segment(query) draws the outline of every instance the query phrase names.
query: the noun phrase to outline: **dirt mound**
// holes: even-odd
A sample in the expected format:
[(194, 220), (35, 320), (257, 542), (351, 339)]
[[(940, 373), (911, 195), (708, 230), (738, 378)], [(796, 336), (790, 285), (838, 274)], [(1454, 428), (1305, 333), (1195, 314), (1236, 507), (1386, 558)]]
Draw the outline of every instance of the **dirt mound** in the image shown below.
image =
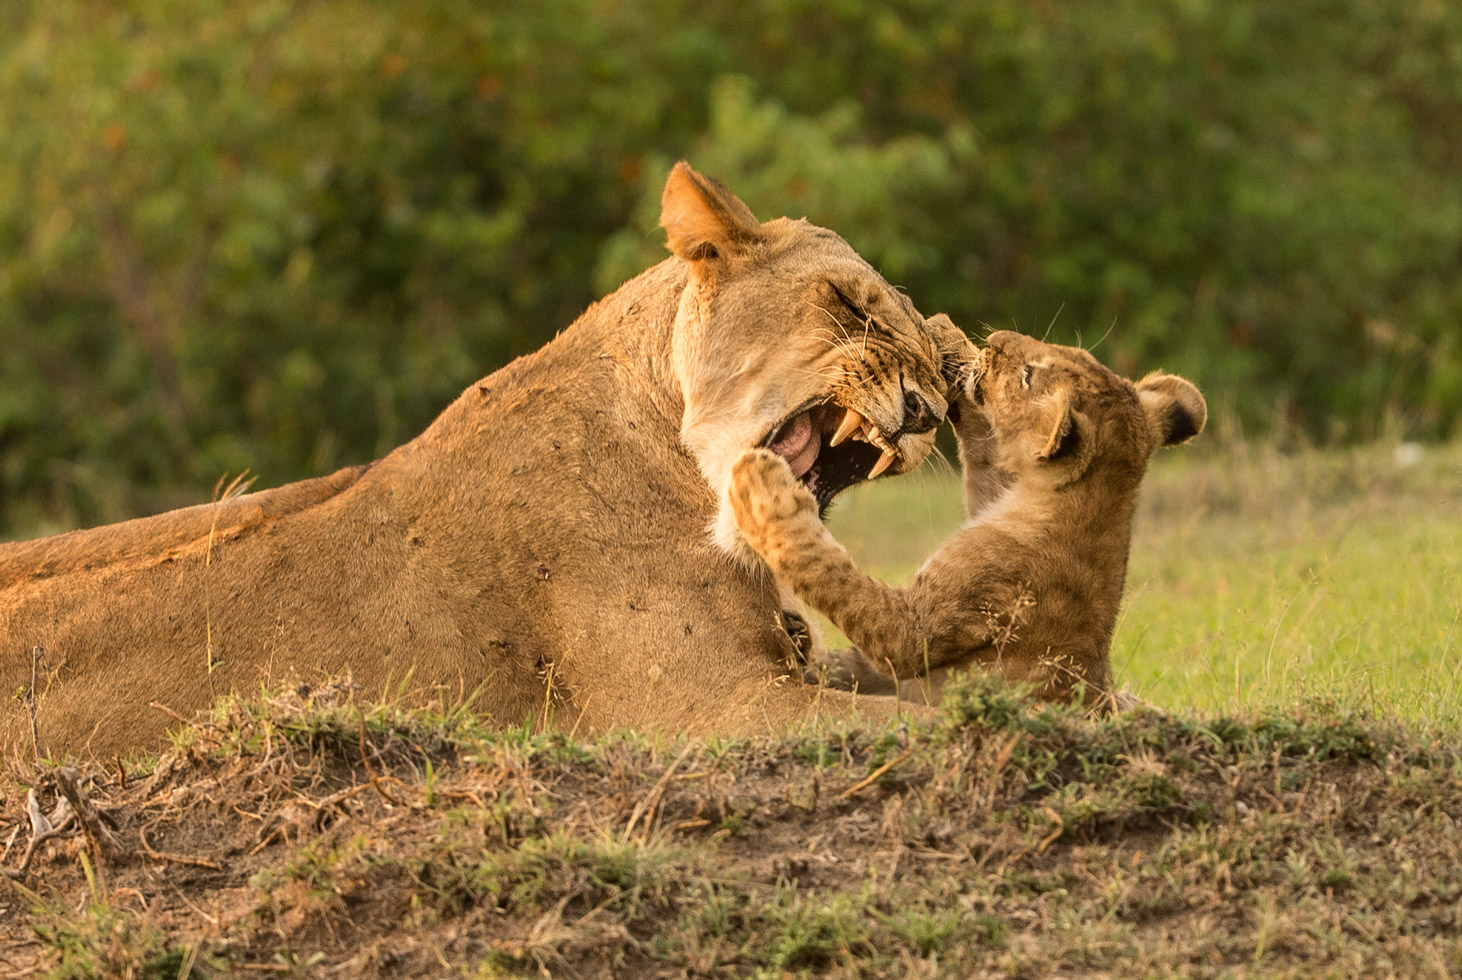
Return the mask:
[[(559, 735), (481, 730), (466, 712), (446, 717), (358, 703), (347, 684), (224, 704), (150, 768), (75, 775), (74, 803), (58, 804), (69, 770), (18, 766), (5, 789), (0, 835), (9, 882), (0, 881), (0, 973), (6, 976), (211, 977), (238, 975), (377, 977), (537, 975), (574, 977), (889, 976), (1245, 976), (1282, 972), (1373, 977), (1434, 975), (1458, 968), (1462, 866), (1455, 849), (1462, 801), (1457, 748), (1343, 717), (1188, 721), (1145, 712), (1093, 723), (1057, 709), (1028, 710), (997, 687), (979, 681), (955, 694), (940, 725), (737, 742), (659, 742), (630, 735), (581, 744)], [(19, 871), (33, 829), (26, 802), (32, 787), (38, 810), (61, 826)]]

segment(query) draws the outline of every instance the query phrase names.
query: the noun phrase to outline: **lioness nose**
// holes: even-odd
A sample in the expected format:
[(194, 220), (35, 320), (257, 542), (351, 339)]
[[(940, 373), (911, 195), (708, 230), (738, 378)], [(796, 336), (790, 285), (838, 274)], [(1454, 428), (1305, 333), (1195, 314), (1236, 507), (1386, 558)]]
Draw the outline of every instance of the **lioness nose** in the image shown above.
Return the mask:
[(905, 417), (902, 431), (911, 434), (921, 434), (932, 430), (938, 426), (939, 419), (924, 399), (918, 394), (914, 392), (906, 392), (904, 399)]

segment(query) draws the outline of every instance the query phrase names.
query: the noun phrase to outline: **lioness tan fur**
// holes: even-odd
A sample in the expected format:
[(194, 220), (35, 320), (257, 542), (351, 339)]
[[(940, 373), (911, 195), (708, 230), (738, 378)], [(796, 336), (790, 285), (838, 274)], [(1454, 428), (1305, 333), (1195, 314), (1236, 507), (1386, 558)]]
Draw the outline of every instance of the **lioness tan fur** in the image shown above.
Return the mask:
[(1045, 344), (1011, 332), (996, 332), (973, 361), (965, 391), (952, 410), (964, 473), (968, 520), (902, 588), (888, 586), (863, 573), (817, 519), (804, 490), (789, 475), (785, 461), (760, 449), (749, 452), (732, 468), (735, 517), (748, 542), (804, 601), (825, 614), (857, 647), (831, 659), (833, 683), (876, 692), (894, 691), (894, 680), (929, 675), (924, 684), (903, 683), (904, 694), (933, 699), (951, 671), (977, 665), (1034, 686), (1042, 699), (1069, 700), (1078, 689), (1092, 702), (1110, 693), (1109, 646), (1122, 594), (1139, 483), (1155, 449), (1189, 440), (1204, 427), (1207, 405), (1193, 384), (1173, 375), (1153, 374), (1134, 385), (1104, 367), (1086, 350)]
[[(549, 722), (584, 733), (625, 725), (687, 732), (760, 730), (858, 710), (859, 699), (807, 687), (795, 676), (779, 587), (741, 540), (727, 503), (732, 462), (753, 445), (770, 445), (790, 454), (824, 498), (882, 465), (899, 474), (920, 463), (946, 410), (936, 331), (837, 235), (799, 220), (760, 221), (730, 192), (681, 163), (666, 181), (662, 218), (673, 256), (596, 303), (554, 341), (470, 386), (423, 434), (378, 461), (318, 479), (125, 523), (0, 548), (0, 749), (32, 751), (27, 701), (34, 648), (44, 647), (34, 699), (41, 751), (105, 755), (158, 745), (172, 713), (188, 716), (222, 694), (286, 678), (345, 673), (369, 696), (408, 678), (417, 697), (475, 697), (475, 709), (506, 725)], [(827, 448), (827, 434), (846, 407), (878, 421), (884, 436), (851, 452)], [(894, 710), (863, 698), (868, 713)]]

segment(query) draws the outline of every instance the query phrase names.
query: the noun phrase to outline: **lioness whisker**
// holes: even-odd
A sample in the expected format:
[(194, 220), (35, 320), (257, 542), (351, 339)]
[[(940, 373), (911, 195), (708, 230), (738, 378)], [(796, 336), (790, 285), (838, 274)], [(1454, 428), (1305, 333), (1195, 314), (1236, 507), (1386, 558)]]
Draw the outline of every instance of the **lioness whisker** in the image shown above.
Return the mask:
[(927, 457), (935, 467), (942, 466), (945, 471), (950, 475), (955, 475), (955, 470), (952, 464), (941, 448), (936, 445), (932, 448), (928, 457)]
[(851, 342), (842, 340), (828, 332), (827, 337), (821, 337), (814, 335), (814, 339), (819, 339), (824, 341), (830, 349), (838, 351), (847, 359), (863, 361), (861, 356)]
[(791, 369), (801, 374), (835, 381), (840, 377), (841, 373), (838, 368), (830, 366), (824, 369), (815, 370), (792, 367)]
[(1045, 332), (1041, 338), (1042, 342), (1046, 342), (1047, 338), (1062, 312), (1065, 304), (1063, 300), (1048, 325)]
[(813, 331), (813, 339), (823, 340), (830, 349), (838, 351), (846, 358), (850, 360), (862, 360), (861, 356), (853, 346), (851, 340), (840, 339), (829, 330), (823, 328)]
[[(809, 305), (823, 313), (839, 328), (850, 347), (854, 342), (845, 325), (830, 311), (818, 304), (809, 301)], [(863, 314), (865, 318), (865, 329), (861, 345), (861, 350), (857, 351), (858, 360), (866, 360), (867, 323), (872, 320), (867, 314)]]
[(1094, 352), (1111, 333), (1114, 330), (1117, 319), (1114, 315), (1113, 320), (1107, 331), (1087, 350), (1090, 352)]

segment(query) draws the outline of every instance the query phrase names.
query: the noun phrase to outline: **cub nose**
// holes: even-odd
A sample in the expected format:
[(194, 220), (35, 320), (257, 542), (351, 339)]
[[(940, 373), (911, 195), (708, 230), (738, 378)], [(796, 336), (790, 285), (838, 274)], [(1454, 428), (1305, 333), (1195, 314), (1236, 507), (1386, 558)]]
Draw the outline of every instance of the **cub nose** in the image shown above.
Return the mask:
[(904, 398), (905, 415), (902, 432), (912, 434), (921, 434), (935, 429), (941, 421), (921, 395), (914, 392), (906, 392)]

